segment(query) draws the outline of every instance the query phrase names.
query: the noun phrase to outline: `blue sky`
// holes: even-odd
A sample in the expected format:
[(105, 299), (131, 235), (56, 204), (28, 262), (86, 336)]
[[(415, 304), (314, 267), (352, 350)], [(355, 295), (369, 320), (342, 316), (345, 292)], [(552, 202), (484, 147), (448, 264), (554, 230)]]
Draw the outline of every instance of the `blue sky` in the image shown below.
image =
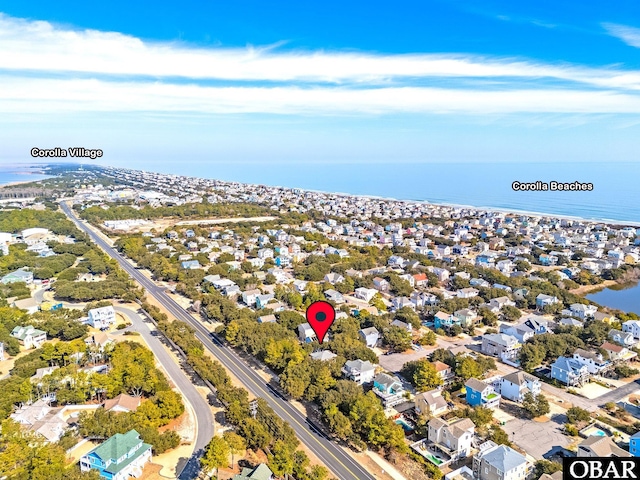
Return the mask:
[(161, 170), (220, 163), (252, 163), (429, 162), (530, 162), (637, 161), (640, 109), (640, 5), (638, 1), (526, 2), (501, 1), (335, 2), (234, 1), (118, 2), (38, 2), (0, 1), (0, 162), (27, 162), (30, 147), (79, 146), (104, 149), (103, 163)]

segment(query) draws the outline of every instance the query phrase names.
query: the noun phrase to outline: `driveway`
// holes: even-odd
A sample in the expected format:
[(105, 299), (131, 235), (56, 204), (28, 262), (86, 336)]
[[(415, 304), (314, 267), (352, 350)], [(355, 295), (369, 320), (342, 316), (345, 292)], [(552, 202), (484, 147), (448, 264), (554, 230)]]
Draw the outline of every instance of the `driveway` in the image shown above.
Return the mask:
[(502, 427), (508, 435), (510, 440), (523, 449), (532, 456), (537, 459), (543, 459), (546, 454), (555, 448), (556, 450), (567, 447), (571, 442), (570, 437), (566, 436), (562, 433), (563, 426), (566, 421), (566, 416), (562, 414), (555, 414), (548, 422), (537, 422), (532, 420), (515, 418), (509, 421)]

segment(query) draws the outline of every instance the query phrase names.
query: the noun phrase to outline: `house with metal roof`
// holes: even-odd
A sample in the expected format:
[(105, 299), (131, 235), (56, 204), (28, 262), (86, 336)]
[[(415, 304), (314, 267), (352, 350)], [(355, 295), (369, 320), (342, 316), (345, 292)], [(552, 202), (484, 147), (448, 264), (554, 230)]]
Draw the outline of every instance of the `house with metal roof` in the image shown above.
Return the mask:
[(241, 473), (233, 476), (231, 480), (273, 480), (273, 473), (266, 464), (261, 464), (253, 469), (249, 468), (243, 468)]
[(46, 340), (46, 332), (45, 332), (30, 325), (28, 326), (16, 326), (11, 332), (11, 336), (15, 338), (27, 349), (34, 348), (39, 348)]
[(152, 457), (152, 446), (143, 442), (137, 430), (131, 430), (124, 434), (116, 434), (80, 458), (80, 467), (83, 472), (87, 472), (93, 469), (97, 470), (102, 478), (110, 480), (126, 480), (130, 477), (140, 477), (146, 463), (150, 462)]

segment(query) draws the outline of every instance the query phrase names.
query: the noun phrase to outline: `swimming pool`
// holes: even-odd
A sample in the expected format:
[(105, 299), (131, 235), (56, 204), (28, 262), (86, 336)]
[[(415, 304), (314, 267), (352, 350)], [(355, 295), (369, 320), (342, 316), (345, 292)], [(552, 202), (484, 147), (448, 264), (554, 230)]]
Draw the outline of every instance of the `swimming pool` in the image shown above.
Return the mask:
[(398, 418), (395, 423), (399, 425), (403, 428), (405, 432), (410, 432), (414, 431), (415, 427), (410, 424), (403, 419), (402, 418)]
[(592, 436), (599, 436), (603, 437), (608, 435), (606, 432), (597, 427), (593, 425), (588, 427), (587, 427), (580, 432), (583, 436), (587, 437)]

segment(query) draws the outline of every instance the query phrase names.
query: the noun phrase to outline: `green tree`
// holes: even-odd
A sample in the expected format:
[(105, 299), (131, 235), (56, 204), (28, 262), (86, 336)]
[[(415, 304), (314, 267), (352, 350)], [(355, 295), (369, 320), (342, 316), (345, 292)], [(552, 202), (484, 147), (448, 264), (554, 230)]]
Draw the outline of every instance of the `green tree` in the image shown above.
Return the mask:
[(413, 375), (413, 382), (419, 392), (433, 389), (443, 384), (443, 380), (435, 369), (434, 365), (427, 361), (420, 361)]
[(573, 406), (566, 412), (567, 420), (569, 423), (573, 424), (590, 421), (592, 415), (588, 411), (577, 406)]
[(530, 392), (527, 392), (524, 396), (522, 404), (522, 408), (533, 418), (548, 414), (550, 410), (549, 402), (543, 394), (539, 394), (535, 396)]
[(525, 371), (530, 372), (532, 371), (542, 363), (545, 358), (545, 350), (543, 347), (535, 345), (536, 344), (526, 343), (521, 349), (519, 354), (519, 358), (521, 366)]
[(508, 446), (512, 445), (509, 440), (508, 435), (502, 428), (497, 425), (491, 425), (489, 432), (488, 439), (500, 445), (501, 444)]
[(517, 321), (521, 316), (522, 314), (520, 310), (514, 306), (510, 305), (507, 305), (502, 308), (500, 312), (504, 320), (511, 322)]
[(544, 459), (536, 461), (534, 468), (534, 476), (535, 480), (539, 479), (544, 473), (550, 475), (558, 471), (562, 470), (562, 464), (549, 460)]
[(239, 454), (243, 452), (247, 447), (245, 439), (243, 437), (232, 431), (227, 431), (223, 433), (223, 438), (228, 446), (232, 456), (232, 461), (231, 466), (233, 469), (234, 463), (234, 456)]
[(218, 469), (224, 466), (228, 466), (228, 459), (230, 452), (229, 447), (225, 440), (221, 437), (214, 436), (205, 449), (205, 452), (200, 461), (205, 472), (209, 473), (215, 469), (217, 478)]
[(270, 469), (278, 476), (284, 476), (288, 479), (288, 475), (293, 473), (294, 470), (293, 453), (285, 443), (281, 440), (277, 440), (271, 450), (272, 454), (268, 456)]
[(465, 381), (471, 378), (480, 378), (483, 372), (480, 366), (477, 361), (472, 358), (468, 356), (464, 356), (461, 360), (457, 362), (456, 369), (456, 373), (461, 379)]
[(383, 337), (384, 343), (390, 347), (393, 350), (397, 352), (403, 352), (407, 350), (411, 347), (412, 339), (411, 334), (406, 330), (400, 327), (392, 326), (383, 332)]

